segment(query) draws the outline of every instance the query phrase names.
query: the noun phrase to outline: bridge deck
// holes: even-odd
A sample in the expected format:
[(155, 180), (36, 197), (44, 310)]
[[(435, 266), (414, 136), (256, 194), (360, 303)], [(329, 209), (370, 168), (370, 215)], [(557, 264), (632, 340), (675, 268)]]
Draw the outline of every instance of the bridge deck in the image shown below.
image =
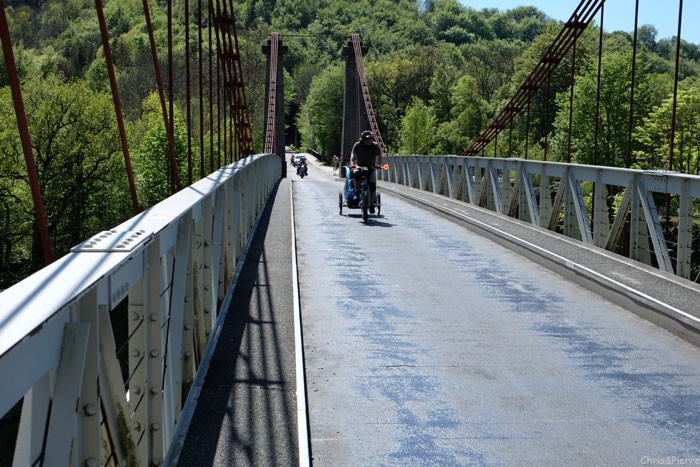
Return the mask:
[[(693, 285), (546, 233), (440, 197), (420, 194), (429, 202), (464, 218), (459, 222), (420, 208), (391, 192), (417, 193), (385, 183), (382, 215), (365, 227), (354, 210), (338, 215), (337, 194), (341, 184), (314, 167), (303, 181), (292, 175), (279, 186), (269, 224), (264, 221), (246, 267), (250, 274), (222, 335), (216, 367), (212, 366), (182, 454), (180, 465), (290, 465), (297, 456), (291, 325), (291, 282), (289, 272), (289, 228), (279, 223), (288, 220), (289, 185), (293, 189), (301, 289), (311, 457), (314, 465), (562, 465), (625, 465), (673, 456), (683, 459), (700, 458), (696, 441), (700, 433), (700, 349), (677, 335), (693, 339), (686, 326), (668, 318), (658, 319), (671, 333), (628, 311), (644, 312), (641, 303), (658, 307), (690, 322), (700, 293)], [(507, 234), (517, 234), (520, 250), (536, 261), (515, 254), (501, 244), (516, 241)], [(558, 264), (560, 276), (538, 263)], [(487, 238), (474, 233), (475, 228), (496, 232)]]

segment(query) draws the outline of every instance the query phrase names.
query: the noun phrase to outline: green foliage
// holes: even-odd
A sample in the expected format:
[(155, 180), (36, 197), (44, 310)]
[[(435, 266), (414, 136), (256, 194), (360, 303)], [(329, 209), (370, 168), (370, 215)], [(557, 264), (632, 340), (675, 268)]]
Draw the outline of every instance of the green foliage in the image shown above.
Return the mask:
[[(458, 154), (469, 146), (527, 78), (563, 26), (535, 8), (524, 6), (504, 11), (492, 7), (479, 11), (456, 0), (374, 0), (366, 2), (306, 0), (234, 1), (246, 96), (256, 147), (262, 148), (265, 111), (266, 58), (260, 51), (272, 31), (279, 32), (286, 50), (284, 65), (286, 124), (297, 124), (303, 143), (328, 156), (340, 152), (344, 82), (344, 50), (352, 33), (359, 33), (366, 48), (365, 69), (374, 108), (386, 147), (408, 153)], [(89, 0), (5, 1), (15, 59), (24, 88), (30, 128), (48, 211), (52, 236), (60, 253), (100, 228), (107, 228), (130, 216), (123, 162), (114, 125), (114, 115), (94, 3)], [(576, 62), (569, 53), (508, 130), (508, 145), (498, 141), (498, 156), (545, 158), (611, 165), (625, 165), (629, 111), (631, 33), (605, 33), (597, 148), (596, 131), (598, 31), (591, 27), (576, 42)], [(154, 65), (140, 0), (105, 1), (105, 14), (138, 188), (143, 206), (150, 206), (170, 194), (169, 152), (154, 72)], [(175, 108), (175, 142), (179, 177), (187, 181), (187, 130), (185, 124), (185, 52), (189, 47), (193, 84), (191, 130), (195, 174), (203, 175), (216, 168), (218, 129), (208, 123), (217, 117), (216, 94), (209, 95), (208, 4), (198, 19), (195, 2), (190, 2), (190, 15), (185, 19), (183, 1), (173, 1), (173, 100)], [(0, 66), (0, 286), (40, 264), (25, 166), (17, 134), (4, 63)], [(674, 39), (657, 39), (657, 31), (649, 25), (639, 28), (633, 123), (632, 166), (643, 168), (668, 167), (671, 94), (676, 49)], [(698, 172), (700, 47), (682, 41), (673, 170)], [(160, 67), (166, 86), (168, 65), (166, 1), (149, 2)], [(202, 25), (202, 115), (199, 111), (198, 33)], [(569, 103), (572, 74), (576, 83), (569, 150)], [(188, 20), (191, 28), (190, 44), (184, 44), (184, 26)]]
[(439, 127), (438, 134), (438, 154), (459, 154), (468, 147), (472, 140), (478, 136), (486, 124), (486, 116), (489, 104), (481, 98), (476, 80), (470, 76), (466, 75), (459, 79), (451, 89), (451, 100), (452, 104), (451, 119), (442, 123)]
[(670, 96), (653, 109), (644, 120), (644, 124), (636, 127), (635, 137), (639, 142), (639, 148), (636, 152), (636, 167), (671, 170), (691, 174), (700, 174), (700, 115), (697, 111), (700, 107), (700, 97), (697, 84), (690, 89), (680, 90), (677, 97), (676, 117), (676, 126), (673, 156), (673, 166), (671, 166), (671, 128), (673, 105), (673, 100)]
[(436, 136), (435, 131), (437, 120), (432, 111), (423, 101), (418, 98), (414, 98), (402, 120), (399, 152), (403, 154), (430, 154), (433, 149)]
[(344, 68), (340, 64), (327, 69), (313, 79), (305, 102), (302, 106), (298, 120), (298, 125), (303, 137), (303, 144), (316, 150), (322, 154), (340, 153), (342, 126), (342, 112), (337, 110), (342, 108)]
[[(628, 133), (630, 117), (629, 113), (631, 93), (631, 53), (610, 52), (604, 54), (601, 70), (598, 133), (598, 142), (596, 151), (596, 110), (598, 82), (597, 75), (597, 64), (592, 64), (577, 77), (574, 93), (574, 103), (571, 127), (571, 140), (569, 144), (569, 95), (566, 90), (558, 95), (558, 112), (554, 126), (553, 151), (559, 160), (581, 163), (622, 167), (627, 165), (629, 142)], [(671, 90), (669, 80), (664, 82), (645, 72), (644, 67), (639, 65), (635, 86), (635, 110), (634, 121), (640, 122), (655, 105), (659, 103), (662, 96)], [(632, 166), (636, 162), (630, 158), (629, 163)]]
[[(171, 174), (170, 150), (160, 107), (158, 94), (153, 94), (144, 101), (144, 109), (143, 124), (148, 128), (134, 153), (134, 165), (137, 176), (137, 188), (142, 206), (146, 209), (171, 195), (174, 185), (174, 181)], [(175, 156), (179, 179), (181, 183), (187, 181), (187, 133), (186, 126), (179, 111), (175, 110), (174, 139)]]
[[(36, 165), (39, 173), (42, 195), (54, 254), (61, 257), (74, 245), (99, 231), (111, 228), (124, 218), (129, 209), (123, 160), (118, 157), (115, 124), (109, 95), (90, 92), (80, 82), (66, 83), (54, 77), (29, 81), (26, 85), (24, 101)], [(41, 266), (42, 262), (35, 229), (34, 210), (25, 163), (8, 88), (4, 88), (0, 96), (0, 198), (2, 242), (0, 249), (0, 289), (14, 279), (13, 270), (30, 271)]]

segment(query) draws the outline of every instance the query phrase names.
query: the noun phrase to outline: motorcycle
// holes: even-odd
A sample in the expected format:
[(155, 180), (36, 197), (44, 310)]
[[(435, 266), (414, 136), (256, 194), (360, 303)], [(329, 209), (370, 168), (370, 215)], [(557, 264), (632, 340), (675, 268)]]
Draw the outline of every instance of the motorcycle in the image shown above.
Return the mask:
[(308, 169), (307, 165), (303, 163), (299, 163), (297, 166), (296, 171), (297, 175), (303, 179), (305, 177), (304, 176), (308, 175)]

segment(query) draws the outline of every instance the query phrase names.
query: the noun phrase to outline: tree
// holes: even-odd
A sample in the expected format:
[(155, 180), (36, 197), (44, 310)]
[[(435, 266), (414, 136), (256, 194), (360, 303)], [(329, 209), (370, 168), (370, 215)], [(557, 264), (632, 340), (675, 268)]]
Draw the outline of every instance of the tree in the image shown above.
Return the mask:
[(518, 55), (523, 44), (519, 42), (510, 42), (502, 40), (489, 41), (481, 40), (474, 43), (462, 46), (462, 52), (466, 58), (466, 72), (476, 79), (482, 98), (490, 102), (496, 98), (497, 91), (509, 83), (510, 79), (514, 72), (514, 60)]
[(433, 114), (431, 109), (419, 98), (414, 98), (409, 106), (402, 120), (399, 152), (403, 154), (430, 154), (433, 149), (434, 143), (436, 139), (436, 130), (437, 120)]
[(486, 125), (486, 117), (488, 110), (488, 103), (481, 98), (476, 81), (473, 77), (466, 75), (459, 79), (452, 89), (452, 107), (451, 111), (452, 119), (440, 125), (438, 135), (438, 150), (443, 154), (460, 154), (477, 137)]
[(344, 66), (337, 65), (328, 68), (314, 78), (311, 84), (306, 101), (302, 104), (297, 121), (298, 128), (302, 134), (304, 144), (325, 155), (336, 154), (340, 153), (342, 132), (343, 85), (344, 81)]
[[(612, 52), (603, 54), (598, 132), (598, 149), (596, 153), (596, 124), (597, 66), (593, 65), (586, 68), (576, 80), (571, 130), (571, 161), (579, 163), (623, 167), (627, 164), (629, 137), (629, 122), (631, 79), (631, 53)], [(659, 102), (658, 91), (668, 92), (670, 83), (664, 83), (654, 79), (654, 75), (648, 74), (642, 61), (638, 66), (635, 84), (634, 121), (640, 123), (654, 105)], [(569, 94), (563, 91), (557, 98), (559, 111), (556, 117), (554, 135), (552, 139), (554, 151), (562, 161), (568, 160), (569, 150)]]
[[(144, 102), (144, 113), (142, 125), (147, 129), (134, 154), (134, 165), (137, 176), (137, 186), (141, 202), (144, 207), (149, 207), (161, 201), (171, 195), (172, 183), (169, 146), (158, 95), (154, 92)], [(187, 136), (185, 123), (178, 109), (175, 106), (174, 136), (175, 158), (180, 181), (187, 180)], [(216, 161), (216, 155), (212, 155)]]
[[(130, 207), (127, 183), (122, 158), (118, 157), (118, 142), (111, 97), (107, 94), (90, 92), (81, 82), (66, 83), (55, 77), (29, 81), (24, 88), (24, 102), (48, 225), (53, 250), (56, 256), (64, 254), (73, 246), (99, 231), (109, 229), (129, 215)], [(7, 267), (29, 272), (43, 266), (35, 223), (35, 212), (31, 197), (27, 173), (11, 102), (9, 89), (5, 88), (0, 95), (0, 198), (1, 227), (4, 241), (0, 247), (0, 271), (4, 279)]]
[(700, 112), (700, 98), (697, 85), (689, 89), (683, 89), (678, 92), (676, 108), (676, 127), (674, 145), (673, 166), (670, 166), (670, 152), (673, 100), (670, 96), (659, 105), (644, 119), (644, 123), (636, 128), (635, 139), (639, 141), (639, 148), (635, 153), (636, 167), (644, 169), (666, 169), (696, 175), (700, 175)]

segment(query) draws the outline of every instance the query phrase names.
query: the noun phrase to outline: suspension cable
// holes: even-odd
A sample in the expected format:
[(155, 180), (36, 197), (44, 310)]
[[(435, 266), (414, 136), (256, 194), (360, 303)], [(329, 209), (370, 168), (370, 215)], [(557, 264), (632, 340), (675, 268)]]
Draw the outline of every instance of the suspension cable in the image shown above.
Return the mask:
[(579, 5), (528, 77), (515, 94), (491, 123), (461, 155), (466, 156), (472, 156), (478, 154), (483, 147), (489, 144), (498, 133), (510, 125), (513, 120), (526, 106), (530, 99), (561, 62), (567, 53), (601, 7), (605, 0), (581, 0)]
[(44, 257), (44, 261), (47, 265), (53, 262), (53, 256), (46, 218), (35, 159), (33, 154), (19, 80), (17, 73), (7, 19), (3, 0), (0, 0), (0, 35), (5, 63), (18, 125), (22, 147), (25, 159), (33, 201), (36, 213), (36, 219)]
[(627, 168), (631, 167), (632, 146), (632, 136), (634, 125), (634, 113), (636, 74), (637, 55), (638, 35), (639, 0), (636, 0), (635, 5), (633, 41), (632, 72), (631, 72), (630, 101), (628, 123), (628, 133), (627, 150), (625, 156), (625, 167)]
[(276, 111), (275, 111), (277, 96), (277, 71), (278, 63), (277, 63), (279, 43), (279, 37), (278, 33), (273, 32), (271, 36), (269, 62), (270, 60), (268, 83), (268, 111), (266, 124), (265, 143), (265, 153), (275, 153)]
[(676, 128), (677, 99), (679, 75), (681, 40), (682, 18), (683, 4), (683, 0), (679, 0), (679, 5), (678, 24), (675, 63), (674, 82), (673, 101), (670, 144), (669, 163), (668, 170), (673, 171), (674, 161), (674, 148)]
[(120, 138), (122, 152), (125, 160), (125, 164), (134, 214), (138, 214), (140, 211), (133, 172), (122, 113), (121, 102), (116, 79), (111, 50), (106, 23), (103, 10), (103, 5), (101, 0), (95, 0), (99, 26), (101, 31), (102, 42), (108, 73)]
[(204, 98), (203, 67), (203, 48), (202, 19), (202, 0), (198, 0), (197, 12), (198, 22), (198, 83), (199, 105), (199, 138), (200, 178), (205, 177), (205, 154), (204, 131)]
[(186, 114), (187, 136), (187, 151), (188, 173), (188, 183), (190, 186), (193, 182), (192, 138), (191, 125), (192, 122), (191, 115), (191, 79), (190, 56), (190, 13), (189, 0), (185, 0), (184, 4), (185, 26), (185, 70), (186, 92)]
[(237, 136), (238, 153), (239, 158), (254, 154), (252, 132), (249, 113), (246, 99), (244, 81), (235, 20), (233, 0), (229, 0), (229, 6), (228, 11), (224, 2), (225, 23), (229, 32), (232, 69), (233, 110), (234, 118), (234, 123)]
[(377, 142), (381, 150), (383, 156), (387, 156), (387, 151), (378, 126), (372, 105), (364, 69), (362, 50), (359, 34), (355, 33), (351, 36), (354, 49), (356, 64), (358, 73), (358, 77), (363, 97), (368, 120), (372, 131)]
[(173, 193), (180, 190), (180, 184), (175, 156), (174, 141), (168, 115), (159, 63), (148, 4), (148, 0), (143, 0), (144, 13), (146, 21), (153, 61), (161, 106), (164, 122), (165, 129), (169, 147), (171, 184), (171, 190)]

